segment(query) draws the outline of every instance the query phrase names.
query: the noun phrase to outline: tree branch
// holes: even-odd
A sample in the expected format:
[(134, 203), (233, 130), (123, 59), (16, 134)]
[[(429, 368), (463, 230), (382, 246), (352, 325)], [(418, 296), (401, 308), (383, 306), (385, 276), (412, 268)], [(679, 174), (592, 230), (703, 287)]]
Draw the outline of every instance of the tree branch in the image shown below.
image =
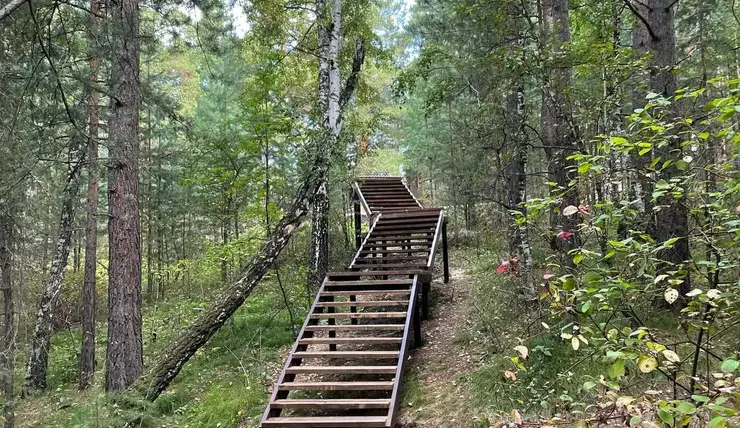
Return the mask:
[(14, 11), (26, 2), (28, 0), (11, 0), (8, 4), (0, 9), (0, 21), (8, 16)]
[(342, 111), (347, 102), (350, 100), (357, 85), (358, 77), (365, 59), (365, 53), (364, 40), (361, 36), (356, 39), (355, 49), (351, 72), (341, 92), (339, 101), (340, 111)]
[(652, 40), (659, 40), (659, 37), (655, 33), (649, 24), (645, 17), (642, 16), (632, 4), (630, 0), (624, 0), (624, 2), (631, 11), (642, 23), (646, 28)]

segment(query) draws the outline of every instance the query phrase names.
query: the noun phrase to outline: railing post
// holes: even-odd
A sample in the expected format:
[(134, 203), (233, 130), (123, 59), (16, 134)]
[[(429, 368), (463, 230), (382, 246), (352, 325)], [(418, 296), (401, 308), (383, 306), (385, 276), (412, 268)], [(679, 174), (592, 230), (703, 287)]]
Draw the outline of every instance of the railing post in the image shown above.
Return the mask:
[[(414, 335), (414, 348), (419, 348), (422, 344), (421, 321), (421, 308), (419, 305), (415, 305), (413, 313)], [(411, 296), (411, 298), (416, 299), (418, 296)]]
[(442, 238), (443, 262), (444, 282), (446, 285), (449, 281), (449, 262), (447, 228), (447, 221), (445, 217), (442, 224)]
[(423, 282), (422, 287), (421, 303), (422, 313), (422, 320), (428, 320), (429, 316), (429, 295), (431, 286), (431, 282)]

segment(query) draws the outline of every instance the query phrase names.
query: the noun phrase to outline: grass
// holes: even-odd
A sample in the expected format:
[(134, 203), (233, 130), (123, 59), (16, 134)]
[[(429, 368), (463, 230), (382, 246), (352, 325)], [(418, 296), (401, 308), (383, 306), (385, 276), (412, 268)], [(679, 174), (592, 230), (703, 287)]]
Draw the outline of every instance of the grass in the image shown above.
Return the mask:
[[(103, 391), (106, 332), (102, 323), (99, 327), (97, 348), (98, 364), (95, 385), (86, 391), (76, 391), (80, 329), (72, 329), (55, 334), (51, 349), (48, 381), (49, 387), (46, 391), (18, 401), (17, 427), (58, 427), (62, 428), (118, 426), (140, 415), (143, 426), (184, 427), (213, 427), (256, 426), (264, 409), (273, 375), (281, 366), (283, 355), (294, 339), (292, 326), (287, 313), (282, 307), (272, 283), (265, 283), (262, 288), (263, 292), (255, 293), (221, 330), (185, 366), (171, 386), (160, 398), (140, 412), (125, 410), (107, 399)], [(198, 314), (199, 302), (172, 299), (144, 312), (145, 355), (146, 369), (163, 351), (172, 337), (176, 335)], [(23, 364), (19, 364), (17, 376), (22, 377)], [(299, 320), (303, 318), (304, 313), (297, 313)]]

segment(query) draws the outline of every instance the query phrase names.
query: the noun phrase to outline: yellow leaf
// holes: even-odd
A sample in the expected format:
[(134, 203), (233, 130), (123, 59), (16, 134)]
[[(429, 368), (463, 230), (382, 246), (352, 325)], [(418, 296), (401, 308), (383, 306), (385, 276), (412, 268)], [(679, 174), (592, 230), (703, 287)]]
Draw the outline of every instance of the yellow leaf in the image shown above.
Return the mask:
[(641, 355), (638, 360), (638, 366), (639, 370), (643, 373), (650, 373), (658, 367), (658, 362), (656, 358), (648, 355)]

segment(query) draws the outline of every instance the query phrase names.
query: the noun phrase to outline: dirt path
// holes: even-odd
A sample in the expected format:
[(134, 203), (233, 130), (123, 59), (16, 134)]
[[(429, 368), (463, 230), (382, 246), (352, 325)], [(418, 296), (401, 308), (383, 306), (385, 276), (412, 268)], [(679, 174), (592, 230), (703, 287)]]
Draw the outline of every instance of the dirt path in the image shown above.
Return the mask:
[(452, 268), (449, 284), (444, 284), (439, 280), (432, 283), (430, 319), (423, 323), (424, 346), (411, 352), (404, 381), (404, 400), (398, 428), (418, 428), (475, 427), (476, 423), (472, 407), (470, 389), (463, 375), (480, 366), (481, 359), (465, 328), (471, 324), (468, 318), (470, 311), (471, 285), (463, 267)]

